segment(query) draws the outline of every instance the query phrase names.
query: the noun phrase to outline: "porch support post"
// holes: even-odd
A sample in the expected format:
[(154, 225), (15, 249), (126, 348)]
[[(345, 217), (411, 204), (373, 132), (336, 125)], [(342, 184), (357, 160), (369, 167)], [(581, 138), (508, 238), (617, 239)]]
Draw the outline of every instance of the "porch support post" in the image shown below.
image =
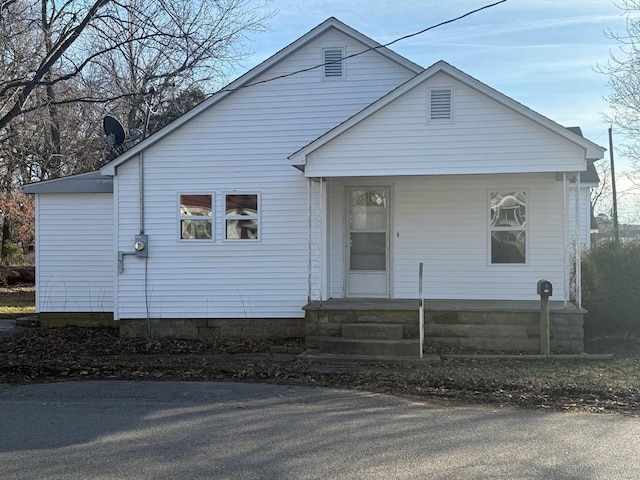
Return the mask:
[(325, 230), (324, 226), (325, 218), (324, 191), (324, 178), (308, 178), (308, 250), (308, 301), (323, 301), (324, 289), (324, 281), (325, 269), (323, 264), (325, 244)]
[(307, 184), (308, 196), (307, 200), (308, 206), (308, 210), (307, 214), (308, 218), (308, 226), (307, 224), (308, 232), (307, 258), (308, 262), (308, 294), (307, 303), (311, 303), (312, 281), (312, 262), (311, 258), (312, 252), (312, 219), (311, 190), (312, 186), (311, 182), (311, 178), (307, 177)]
[(564, 284), (563, 292), (564, 308), (566, 308), (570, 292), (570, 286), (568, 280), (569, 278), (568, 273), (569, 265), (567, 257), (568, 243), (568, 237), (567, 233), (568, 227), (568, 204), (569, 206), (567, 195), (568, 191), (567, 186), (567, 180), (568, 180), (566, 172), (563, 172), (563, 286)]
[(576, 302), (579, 309), (581, 306), (581, 253), (580, 230), (581, 227), (580, 222), (580, 183), (581, 177), (580, 172), (577, 172), (575, 179), (575, 247), (575, 276)]
[(326, 194), (327, 190), (325, 185), (326, 180), (323, 176), (320, 180), (320, 210), (319, 214), (320, 224), (320, 255), (319, 268), (320, 270), (319, 275), (320, 279), (319, 292), (319, 300), (322, 302), (325, 296), (326, 276), (326, 264), (325, 260), (327, 256), (327, 223)]

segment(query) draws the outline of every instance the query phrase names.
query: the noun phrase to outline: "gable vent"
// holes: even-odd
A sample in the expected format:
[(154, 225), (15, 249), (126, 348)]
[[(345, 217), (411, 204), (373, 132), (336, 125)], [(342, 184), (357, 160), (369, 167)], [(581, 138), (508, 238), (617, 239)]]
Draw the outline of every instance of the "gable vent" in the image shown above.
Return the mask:
[(436, 121), (453, 121), (453, 112), (452, 105), (453, 93), (452, 88), (433, 88), (429, 90), (429, 120)]
[(323, 61), (324, 65), (324, 78), (339, 78), (343, 77), (343, 48), (329, 48), (324, 50), (324, 57)]

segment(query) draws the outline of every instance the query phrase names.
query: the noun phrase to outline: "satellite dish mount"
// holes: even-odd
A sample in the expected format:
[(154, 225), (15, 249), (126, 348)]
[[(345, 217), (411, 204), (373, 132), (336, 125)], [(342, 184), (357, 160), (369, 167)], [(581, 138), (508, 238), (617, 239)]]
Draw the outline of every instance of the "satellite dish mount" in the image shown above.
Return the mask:
[(135, 141), (142, 137), (142, 131), (138, 129), (132, 129), (130, 138), (126, 138), (123, 126), (121, 124), (117, 119), (111, 116), (105, 116), (103, 120), (103, 127), (105, 135), (110, 151), (110, 157), (114, 158), (123, 152), (122, 147), (125, 144), (129, 142)]

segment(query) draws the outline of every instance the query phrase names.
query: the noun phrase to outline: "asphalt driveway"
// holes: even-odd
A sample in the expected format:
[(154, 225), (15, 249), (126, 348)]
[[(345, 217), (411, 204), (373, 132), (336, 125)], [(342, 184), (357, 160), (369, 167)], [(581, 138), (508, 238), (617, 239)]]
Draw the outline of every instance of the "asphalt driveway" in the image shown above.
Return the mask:
[(640, 474), (640, 419), (634, 417), (522, 411), (479, 407), (446, 407), (376, 394), (338, 390), (237, 383), (147, 382), (95, 381), (0, 387), (0, 479), (19, 479), (406, 479), (636, 479)]

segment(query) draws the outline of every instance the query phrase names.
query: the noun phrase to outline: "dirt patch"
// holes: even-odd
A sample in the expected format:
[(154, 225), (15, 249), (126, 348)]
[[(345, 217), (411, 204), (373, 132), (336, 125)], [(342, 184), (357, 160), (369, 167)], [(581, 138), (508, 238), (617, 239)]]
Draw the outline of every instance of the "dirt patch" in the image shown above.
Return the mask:
[(356, 364), (347, 369), (324, 370), (295, 356), (274, 354), (272, 346), (300, 347), (301, 339), (275, 342), (260, 340), (221, 340), (215, 341), (175, 340), (163, 338), (123, 338), (113, 329), (100, 329), (66, 327), (50, 329), (31, 328), (21, 334), (0, 338), (0, 383), (14, 384), (75, 379), (214, 380), (258, 381), (283, 384), (358, 389), (400, 395), (422, 400), (490, 404), (494, 406), (596, 412), (612, 412), (640, 415), (640, 358), (634, 355), (620, 354), (608, 361), (551, 360), (525, 361), (498, 359), (446, 359), (440, 365)]

